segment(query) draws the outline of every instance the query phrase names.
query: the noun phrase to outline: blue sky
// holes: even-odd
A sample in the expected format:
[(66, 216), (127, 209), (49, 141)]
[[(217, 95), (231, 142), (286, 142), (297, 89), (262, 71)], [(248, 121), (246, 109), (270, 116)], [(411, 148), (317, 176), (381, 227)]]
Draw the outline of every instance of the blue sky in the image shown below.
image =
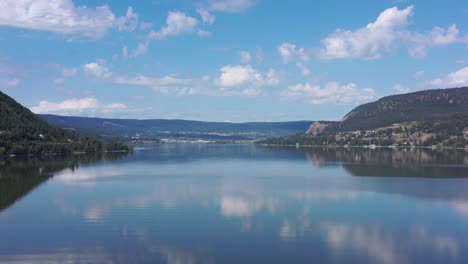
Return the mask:
[(0, 89), (37, 113), (124, 118), (160, 118), (242, 122), (246, 121), (337, 120), (357, 105), (388, 95), (428, 89), (468, 86), (468, 3), (462, 0), (430, 1), (390, 0), (370, 1), (299, 1), (231, 0), (169, 1), (35, 0), (1, 0), (0, 5)]

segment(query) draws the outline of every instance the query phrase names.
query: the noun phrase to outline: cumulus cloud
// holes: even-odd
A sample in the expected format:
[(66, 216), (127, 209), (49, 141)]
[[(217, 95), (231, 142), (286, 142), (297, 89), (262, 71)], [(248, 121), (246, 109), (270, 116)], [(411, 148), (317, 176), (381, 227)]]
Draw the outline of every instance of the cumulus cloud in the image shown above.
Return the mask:
[(100, 6), (93, 8), (85, 6), (76, 6), (72, 0), (4, 0), (0, 2), (0, 26), (5, 26), (22, 28), (36, 30), (47, 31), (64, 34), (79, 34), (92, 37), (101, 36), (110, 29), (115, 27), (121, 30), (131, 30), (137, 22), (138, 17), (129, 6), (126, 16), (118, 18), (107, 5)]
[(210, 0), (198, 6), (200, 7), (196, 9), (202, 19), (203, 22), (207, 24), (214, 24), (216, 17), (210, 13), (215, 12), (226, 12), (231, 13), (240, 12), (244, 11), (253, 6), (255, 0)]
[(287, 87), (289, 88), (280, 93), (283, 98), (294, 100), (304, 100), (309, 103), (314, 104), (332, 104), (353, 105), (371, 101), (376, 99), (377, 95), (373, 88), (360, 88), (354, 83), (343, 85), (337, 82), (328, 82), (324, 86), (309, 84), (311, 83), (301, 83)]
[(197, 19), (189, 16), (182, 12), (178, 11), (172, 11), (168, 13), (166, 21), (166, 25), (158, 31), (151, 31), (149, 35), (150, 39), (164, 39), (170, 36), (174, 36), (188, 33), (192, 33), (196, 32), (196, 28), (198, 23)]
[(303, 48), (298, 48), (295, 44), (289, 43), (284, 43), (279, 46), (278, 47), (278, 51), (283, 60), (284, 63), (287, 64), (294, 62), (295, 62), (297, 67), (300, 69), (302, 74), (306, 76), (310, 74), (310, 71), (307, 65), (309, 61), (310, 58), (309, 53), (311, 53), (307, 51)]
[(31, 110), (35, 113), (51, 113), (62, 112), (75, 111), (80, 112), (86, 110), (94, 110), (98, 108), (99, 104), (97, 99), (90, 97), (86, 98), (80, 99), (68, 99), (58, 103), (46, 101), (41, 101), (38, 106), (32, 107)]
[(103, 62), (96, 61), (86, 64), (82, 67), (84, 72), (91, 76), (105, 80), (115, 84), (147, 87), (164, 94), (175, 95), (196, 95), (219, 96), (256, 96), (262, 93), (261, 88), (265, 86), (273, 86), (278, 84), (279, 80), (275, 71), (271, 69), (264, 73), (257, 70), (250, 65), (228, 65), (221, 68), (221, 75), (217, 78), (212, 78), (209, 76), (202, 76), (198, 78), (180, 78), (174, 75), (156, 76), (147, 76), (143, 75), (129, 76), (115, 74), (106, 67)]
[(183, 12), (179, 11), (169, 11), (166, 20), (166, 25), (156, 31), (152, 30), (148, 33), (147, 38), (142, 42), (138, 43), (137, 47), (130, 53), (130, 57), (136, 57), (142, 55), (146, 53), (152, 40), (161, 40), (166, 39), (170, 37), (187, 34), (194, 34), (201, 37), (210, 35), (211, 33), (207, 31), (201, 29), (197, 27), (199, 23), (197, 19), (188, 15)]
[(408, 36), (407, 39), (409, 47), (409, 52), (411, 56), (416, 57), (423, 57), (427, 55), (427, 50), (431, 47), (440, 47), (445, 46), (459, 42), (463, 42), (464, 41), (460, 35), (459, 28), (454, 24), (446, 29), (440, 27), (436, 27), (431, 31), (427, 33), (423, 34), (419, 33), (407, 33)]
[(119, 103), (105, 104), (100, 103), (96, 98), (92, 97), (88, 97), (84, 98), (78, 99), (75, 98), (69, 99), (59, 102), (40, 101), (38, 105), (30, 108), (32, 112), (39, 114), (53, 114), (68, 115), (85, 114), (90, 115), (97, 113), (108, 113), (125, 110), (128, 107), (124, 104)]
[(226, 65), (220, 69), (221, 74), (218, 80), (219, 84), (223, 89), (233, 87), (244, 85), (257, 86), (270, 86), (275, 85), (279, 83), (279, 81), (274, 70), (270, 69), (267, 73), (262, 73), (253, 68), (251, 65)]
[(455, 23), (446, 29), (440, 27), (436, 27), (428, 32), (422, 33), (409, 31), (407, 28), (410, 19), (414, 13), (414, 7), (410, 6), (404, 9), (399, 9), (395, 7), (384, 10), (375, 21), (362, 28), (355, 30), (347, 30), (339, 29), (321, 41), (324, 46), (318, 50), (317, 55), (321, 58), (327, 60), (352, 58), (379, 59), (386, 53), (394, 52), (402, 46), (406, 46), (410, 55), (416, 57), (421, 57), (426, 55), (428, 48), (433, 47), (440, 47), (459, 42), (467, 41), (461, 35)]
[(337, 59), (359, 57), (373, 59), (381, 57), (381, 53), (395, 48), (397, 40), (401, 38), (402, 29), (406, 27), (408, 23), (408, 19), (413, 15), (414, 6), (410, 6), (402, 10), (396, 7), (390, 8), (382, 12), (374, 22), (370, 23), (365, 27), (354, 31), (348, 30), (338, 30), (323, 40), (322, 42), (324, 46), (320, 51), (320, 56), (325, 59)]
[(435, 79), (431, 81), (430, 80), (430, 84), (438, 88), (460, 87), (464, 86), (468, 86), (468, 67), (465, 67), (457, 71), (450, 73), (446, 76), (442, 78)]
[(93, 62), (86, 64), (83, 66), (83, 70), (85, 73), (95, 77), (102, 78), (107, 78), (111, 77), (112, 74), (108, 68), (101, 62)]

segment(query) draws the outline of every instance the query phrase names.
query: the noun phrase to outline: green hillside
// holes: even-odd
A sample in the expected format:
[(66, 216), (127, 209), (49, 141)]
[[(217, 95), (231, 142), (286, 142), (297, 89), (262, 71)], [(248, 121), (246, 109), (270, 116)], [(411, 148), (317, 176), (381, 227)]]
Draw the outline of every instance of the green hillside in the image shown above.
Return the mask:
[(0, 92), (0, 155), (53, 154), (65, 154), (75, 152), (91, 152), (114, 151), (120, 150), (129, 151), (130, 147), (117, 143), (108, 143), (104, 144), (94, 138), (88, 137), (79, 138), (75, 132), (56, 127), (50, 124), (33, 113), (27, 108), (23, 106), (4, 93)]
[(339, 122), (326, 122), (321, 121), (313, 123), (306, 132), (290, 137), (273, 138), (260, 142), (268, 144), (291, 145), (298, 143), (304, 145), (363, 146), (367, 145), (388, 146), (411, 146), (468, 148), (468, 87), (446, 89), (430, 90), (384, 97), (377, 101), (362, 105), (357, 107), (349, 113)]
[(33, 113), (27, 108), (18, 103), (13, 99), (0, 91), (0, 140), (13, 141), (35, 140), (46, 139), (49, 141), (61, 141), (74, 138), (74, 134), (65, 130), (56, 127), (51, 125)]
[(468, 87), (460, 88), (429, 90), (406, 94), (389, 96), (382, 98), (377, 101), (359, 106), (346, 115), (339, 124), (340, 131), (346, 131), (366, 129), (371, 129), (383, 127), (398, 123), (414, 121), (428, 121), (443, 120), (448, 118), (452, 118), (457, 115), (468, 115)]

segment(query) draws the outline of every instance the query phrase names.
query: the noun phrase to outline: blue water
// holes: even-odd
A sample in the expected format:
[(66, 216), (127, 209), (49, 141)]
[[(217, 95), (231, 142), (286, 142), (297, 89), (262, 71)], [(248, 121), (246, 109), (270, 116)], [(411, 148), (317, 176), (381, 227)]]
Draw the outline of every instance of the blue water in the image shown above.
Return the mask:
[(280, 263), (468, 263), (468, 151), (407, 150), (317, 149), (274, 148), (252, 145), (161, 144), (140, 146), (131, 156), (112, 155), (101, 157), (78, 156), (65, 158), (47, 157), (36, 159), (10, 159), (0, 161), (0, 263)]

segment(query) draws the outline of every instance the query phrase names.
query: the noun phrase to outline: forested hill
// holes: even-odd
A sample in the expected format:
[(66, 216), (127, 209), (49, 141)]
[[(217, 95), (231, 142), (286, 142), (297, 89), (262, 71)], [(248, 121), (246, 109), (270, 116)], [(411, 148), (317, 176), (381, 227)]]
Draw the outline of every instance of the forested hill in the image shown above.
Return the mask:
[(92, 152), (96, 153), (106, 151), (131, 151), (131, 147), (118, 143), (103, 143), (94, 138), (88, 137), (84, 137), (80, 138), (75, 132), (57, 127), (42, 119), (4, 93), (0, 92), (0, 156), (5, 155), (47, 154), (66, 154), (74, 152)]
[(451, 118), (456, 115), (468, 115), (468, 86), (461, 88), (442, 89), (434, 90), (428, 90), (406, 94), (395, 95), (382, 98), (377, 101), (359, 106), (346, 115), (339, 124), (340, 130), (345, 131), (380, 128), (397, 123), (415, 121), (421, 121), (442, 120), (447, 118)]
[(468, 87), (430, 90), (384, 97), (377, 101), (359, 106), (353, 110), (338, 122), (324, 122), (320, 121), (313, 123), (305, 133), (289, 137), (273, 138), (261, 142), (268, 144), (291, 145), (295, 144), (312, 145), (363, 146), (369, 145), (386, 146), (412, 146), (468, 148)]
[(33, 113), (27, 108), (18, 103), (13, 99), (0, 91), (0, 139), (8, 141), (38, 140), (46, 139), (52, 141), (65, 140), (74, 136), (74, 134), (67, 131), (51, 125), (50, 124)]

